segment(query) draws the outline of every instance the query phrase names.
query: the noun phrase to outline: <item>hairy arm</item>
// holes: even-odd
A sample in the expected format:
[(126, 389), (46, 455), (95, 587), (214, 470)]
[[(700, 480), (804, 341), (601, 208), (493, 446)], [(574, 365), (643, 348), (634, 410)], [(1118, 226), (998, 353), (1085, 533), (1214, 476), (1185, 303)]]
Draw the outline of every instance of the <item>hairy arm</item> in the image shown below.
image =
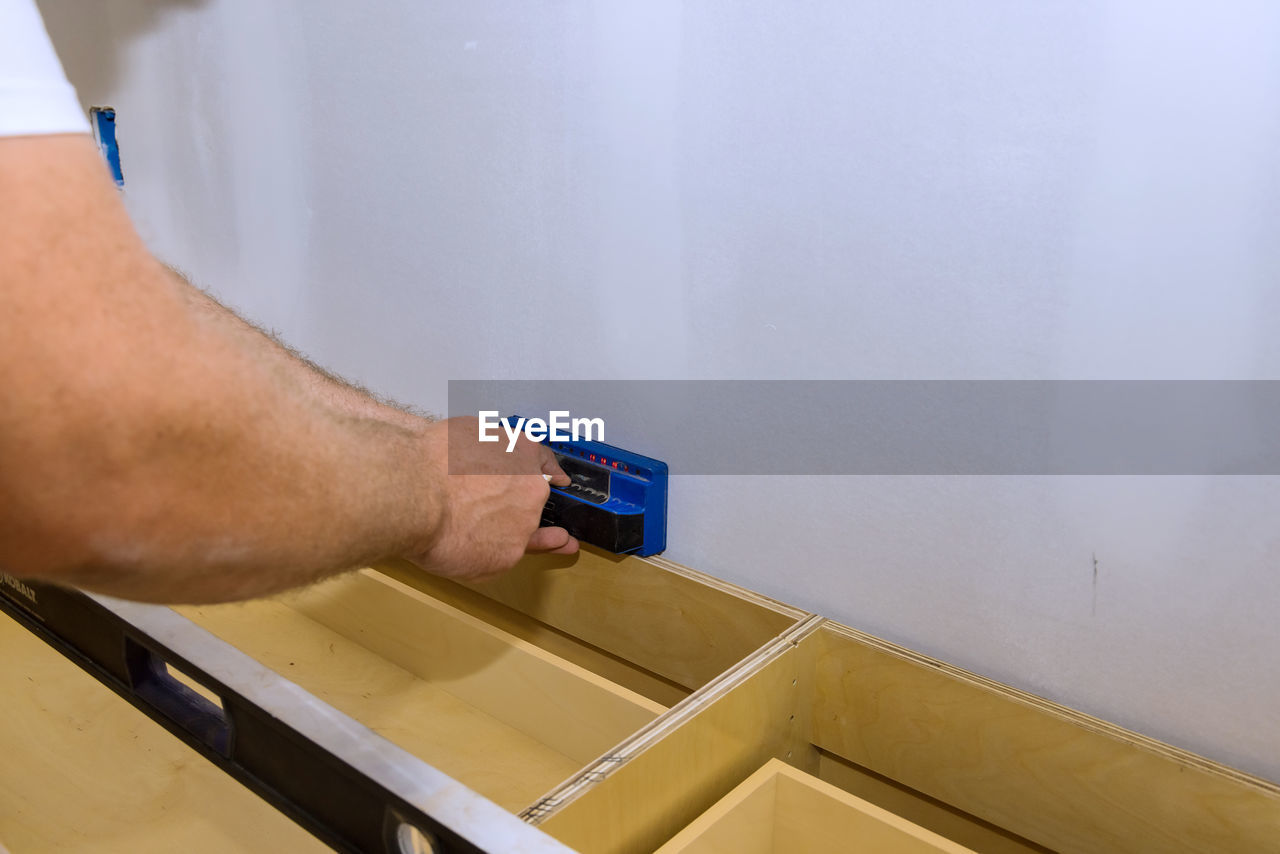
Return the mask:
[(169, 272), (187, 302), (202, 319), (221, 328), (261, 359), (290, 374), (323, 404), (353, 416), (370, 418), (400, 425), (411, 429), (422, 426), (422, 422), (435, 420), (428, 416), (411, 412), (408, 408), (377, 397), (367, 389), (352, 384), (312, 362), (275, 335), (250, 322), (197, 287), (179, 270), (169, 267)]
[(539, 471), (563, 477), (543, 448), (522, 448), (520, 466), (504, 459), (501, 476), (448, 475), (446, 422), (437, 424), (397, 411), (317, 373), (179, 281), (143, 248), (87, 135), (0, 139), (0, 194), (7, 212), (0, 226), (0, 372), (6, 401), (0, 409), (0, 567), (8, 572), (150, 601), (219, 601), (269, 593), (386, 557), (408, 556), (431, 570), (458, 575), (486, 575), (510, 566), (527, 548), (572, 551), (577, 545), (558, 529), (537, 529), (537, 511), (548, 489)]

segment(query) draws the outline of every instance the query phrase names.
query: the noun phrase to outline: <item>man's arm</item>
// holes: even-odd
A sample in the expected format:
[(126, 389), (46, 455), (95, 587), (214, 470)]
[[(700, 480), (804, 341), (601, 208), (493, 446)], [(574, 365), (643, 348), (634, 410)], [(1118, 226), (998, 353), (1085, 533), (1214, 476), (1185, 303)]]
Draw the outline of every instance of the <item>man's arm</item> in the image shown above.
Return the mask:
[(422, 420), (433, 421), (429, 416), (413, 413), (406, 407), (378, 398), (369, 391), (332, 374), (292, 348), (275, 335), (253, 324), (196, 286), (179, 270), (169, 267), (169, 271), (184, 297), (195, 310), (212, 323), (224, 327), (228, 334), (238, 338), (262, 359), (278, 365), (297, 376), (299, 382), (308, 387), (318, 400), (350, 415), (377, 419), (411, 428), (421, 425)]
[[(548, 488), (540, 471), (563, 478), (547, 450), (526, 444), (517, 451), (517, 475), (464, 476), (447, 474), (447, 422), (432, 424), (338, 388), (185, 290), (141, 245), (90, 140), (85, 135), (0, 139), (0, 195), (7, 209), (0, 231), (0, 378), (6, 400), (0, 411), (0, 567), (14, 573), (152, 601), (218, 601), (268, 593), (389, 556), (408, 556), (434, 571), (476, 577), (509, 567), (526, 549), (572, 551), (577, 545), (561, 530), (535, 527)], [(511, 471), (512, 460), (493, 461), (493, 470)], [(465, 451), (482, 456), (492, 445)]]

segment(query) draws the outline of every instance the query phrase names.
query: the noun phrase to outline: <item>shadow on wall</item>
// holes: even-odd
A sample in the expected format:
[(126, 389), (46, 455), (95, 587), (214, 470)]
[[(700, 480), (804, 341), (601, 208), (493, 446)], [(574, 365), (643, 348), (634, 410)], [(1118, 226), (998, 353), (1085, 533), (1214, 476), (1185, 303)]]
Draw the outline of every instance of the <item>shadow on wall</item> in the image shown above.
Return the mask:
[(160, 21), (167, 16), (197, 10), (208, 4), (209, 0), (104, 0), (87, 4), (80, 0), (37, 0), (36, 4), (68, 78), (75, 87), (83, 104), (104, 104), (117, 91), (123, 66), (121, 59), (126, 53), (122, 46), (159, 28)]

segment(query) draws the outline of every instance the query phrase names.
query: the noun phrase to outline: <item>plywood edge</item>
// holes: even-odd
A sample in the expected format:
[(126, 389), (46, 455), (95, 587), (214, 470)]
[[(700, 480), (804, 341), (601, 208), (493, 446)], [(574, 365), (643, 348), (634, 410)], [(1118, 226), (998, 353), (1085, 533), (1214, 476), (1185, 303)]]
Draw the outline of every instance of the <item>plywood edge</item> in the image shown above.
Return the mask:
[(751, 590), (700, 571), (685, 566), (660, 556), (646, 558), (636, 558), (673, 574), (681, 576), (703, 586), (720, 590), (725, 593), (798, 622), (810, 616), (809, 612)]
[(697, 689), (805, 617), (806, 613), (694, 571), (651, 559), (615, 556), (585, 547), (575, 556), (529, 555), (511, 572), (493, 581), (465, 586), (691, 691)]
[(617, 745), (613, 750), (597, 759), (522, 813), (522, 817), (534, 825), (546, 821), (606, 780), (629, 762), (682, 727), (702, 710), (783, 653), (792, 649), (793, 645), (779, 638), (733, 669), (678, 704), (661, 717)]
[(526, 819), (535, 824), (542, 822), (606, 779), (630, 761), (662, 741), (784, 653), (798, 646), (801, 641), (815, 632), (827, 621), (814, 615), (806, 619), (679, 703), (650, 724), (623, 741), (615, 748), (553, 791), (523, 814)]
[[(776, 778), (789, 780), (805, 791), (830, 800), (866, 816), (902, 834), (941, 852), (949, 854), (974, 854), (973, 850), (922, 827), (907, 819), (861, 798), (844, 791), (829, 783), (774, 758), (762, 770), (771, 769)], [(785, 792), (780, 786), (779, 796), (781, 802)], [(785, 809), (785, 804), (780, 802), (779, 807)]]
[(1163, 757), (1183, 766), (1228, 779), (1232, 782), (1280, 799), (1280, 785), (1066, 706), (933, 658), (833, 621), (826, 621), (821, 630), (874, 648), (882, 653), (987, 691), (1011, 702), (1017, 703), (1091, 732)]
[[(830, 819), (838, 810), (842, 820), (817, 832), (840, 840), (839, 844), (869, 850), (902, 850), (943, 852), (947, 854), (975, 854), (972, 850), (798, 769), (777, 758), (772, 758), (668, 841), (656, 854), (672, 854), (701, 850), (699, 843), (712, 843), (706, 850), (768, 850), (772, 851), (815, 850), (813, 841), (794, 838), (794, 831), (810, 832), (815, 821), (821, 826), (821, 813)], [(859, 824), (874, 831), (877, 840), (867, 840), (843, 834)], [(802, 809), (806, 815), (794, 814)]]
[(770, 758), (808, 749), (809, 735), (805, 716), (794, 713), (807, 686), (796, 684), (803, 670), (803, 643), (824, 621), (814, 615), (699, 691), (522, 815), (570, 846), (594, 853), (654, 850)]
[(742, 837), (738, 844), (733, 845), (734, 850), (747, 852), (753, 847), (757, 849), (775, 848), (773, 815), (776, 808), (777, 779), (776, 764), (782, 764), (779, 760), (771, 759), (764, 765), (699, 816), (660, 848), (655, 854), (678, 854), (694, 847), (710, 833), (721, 828), (721, 822), (730, 821), (734, 823), (733, 833)]

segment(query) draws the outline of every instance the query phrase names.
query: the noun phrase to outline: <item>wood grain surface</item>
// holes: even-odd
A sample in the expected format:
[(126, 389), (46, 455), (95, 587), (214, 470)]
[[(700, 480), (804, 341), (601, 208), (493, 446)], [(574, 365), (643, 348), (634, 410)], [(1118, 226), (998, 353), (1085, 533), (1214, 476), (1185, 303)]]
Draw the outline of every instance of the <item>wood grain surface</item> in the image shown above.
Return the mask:
[(53, 852), (104, 852), (130, 854), (252, 852), (318, 852), (331, 850), (7, 616), (0, 616), (0, 689), (4, 697), (5, 724), (0, 730), (0, 837), (14, 854)]

